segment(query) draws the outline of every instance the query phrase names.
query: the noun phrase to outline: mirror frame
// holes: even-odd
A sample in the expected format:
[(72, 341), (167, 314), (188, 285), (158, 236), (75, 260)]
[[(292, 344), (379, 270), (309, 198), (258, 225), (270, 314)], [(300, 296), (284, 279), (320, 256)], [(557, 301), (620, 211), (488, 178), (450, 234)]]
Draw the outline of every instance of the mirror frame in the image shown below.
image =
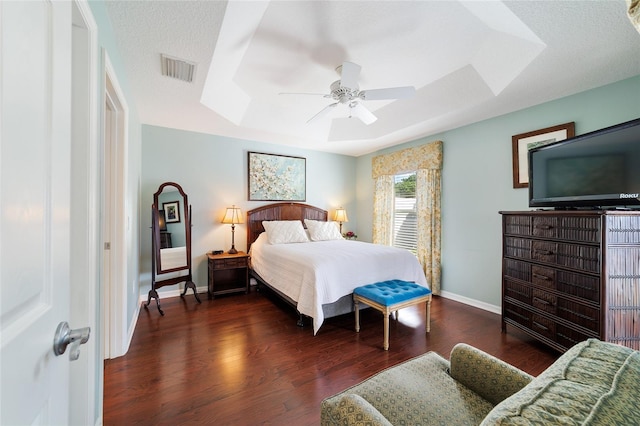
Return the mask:
[[(191, 269), (191, 207), (188, 203), (188, 197), (180, 185), (174, 182), (164, 182), (154, 194), (152, 210), (152, 221), (153, 245), (155, 264), (155, 270), (157, 274), (162, 274), (184, 270)], [(159, 217), (159, 198), (165, 188), (171, 186), (175, 187), (182, 197), (183, 203), (184, 224), (185, 230), (186, 258), (186, 265), (184, 266), (168, 269), (162, 269), (161, 258)]]

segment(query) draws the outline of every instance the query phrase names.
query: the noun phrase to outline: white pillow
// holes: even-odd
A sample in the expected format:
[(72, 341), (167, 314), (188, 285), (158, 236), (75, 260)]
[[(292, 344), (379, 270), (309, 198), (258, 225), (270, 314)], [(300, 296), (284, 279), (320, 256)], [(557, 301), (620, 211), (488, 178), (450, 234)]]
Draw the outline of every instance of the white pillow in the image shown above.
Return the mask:
[(263, 221), (262, 223), (267, 235), (270, 244), (284, 244), (289, 243), (310, 242), (301, 223), (298, 219), (292, 221)]
[(338, 240), (343, 238), (339, 231), (338, 226), (336, 222), (328, 222), (305, 219), (305, 224), (308, 230), (312, 241)]

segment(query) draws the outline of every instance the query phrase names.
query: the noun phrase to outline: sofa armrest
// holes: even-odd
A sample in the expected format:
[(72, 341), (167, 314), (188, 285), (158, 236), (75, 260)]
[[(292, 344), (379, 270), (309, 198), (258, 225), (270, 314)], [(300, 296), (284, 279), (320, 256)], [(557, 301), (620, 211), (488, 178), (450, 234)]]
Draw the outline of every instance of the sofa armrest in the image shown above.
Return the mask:
[(356, 394), (351, 394), (347, 393), (340, 396), (338, 400), (330, 403), (326, 400), (322, 402), (321, 417), (321, 426), (342, 425), (360, 425), (383, 426), (393, 426), (379, 411), (363, 398)]
[(533, 376), (495, 357), (469, 345), (460, 343), (453, 348), (450, 357), (450, 373), (453, 378), (491, 403), (496, 405), (508, 397), (520, 390), (532, 380)]

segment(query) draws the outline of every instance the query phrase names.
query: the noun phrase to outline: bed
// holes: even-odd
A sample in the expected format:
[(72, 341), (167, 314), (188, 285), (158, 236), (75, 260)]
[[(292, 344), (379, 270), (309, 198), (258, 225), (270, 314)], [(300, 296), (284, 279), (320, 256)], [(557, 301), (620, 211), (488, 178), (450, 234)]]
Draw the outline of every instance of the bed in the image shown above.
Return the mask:
[[(415, 282), (426, 287), (427, 283), (422, 267), (412, 253), (394, 247), (342, 239), (335, 225), (327, 225), (327, 211), (310, 205), (299, 203), (275, 203), (247, 211), (247, 247), (251, 257), (250, 274), (260, 285), (264, 285), (297, 310), (300, 315), (299, 326), (304, 315), (313, 318), (314, 335), (319, 331), (324, 319), (353, 311), (352, 293), (355, 287), (389, 279), (398, 279)], [(319, 241), (271, 243), (269, 239), (274, 236), (273, 225), (300, 225), (283, 221), (294, 221), (305, 224), (312, 228), (306, 231), (306, 238), (320, 234), (311, 235), (308, 231), (324, 230), (333, 227), (337, 236), (333, 235)], [(265, 233), (264, 221), (270, 229)]]

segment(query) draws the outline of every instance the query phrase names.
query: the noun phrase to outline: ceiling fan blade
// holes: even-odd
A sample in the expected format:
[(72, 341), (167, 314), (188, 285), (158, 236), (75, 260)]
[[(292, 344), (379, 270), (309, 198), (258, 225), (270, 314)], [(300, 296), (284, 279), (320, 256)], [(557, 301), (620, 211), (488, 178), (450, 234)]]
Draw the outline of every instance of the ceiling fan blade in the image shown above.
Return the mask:
[(328, 115), (332, 108), (336, 107), (339, 103), (337, 102), (328, 105), (315, 115), (308, 120), (307, 123), (310, 123), (318, 120)]
[(378, 100), (401, 99), (405, 99), (414, 96), (416, 91), (415, 87), (411, 86), (406, 86), (402, 87), (386, 88), (380, 89), (376, 89), (361, 91), (359, 97), (364, 100)]
[(351, 113), (362, 121), (367, 125), (371, 124), (377, 120), (377, 117), (370, 111), (360, 103), (356, 103), (356, 104), (350, 107)]
[(358, 88), (357, 81), (360, 73), (361, 67), (357, 64), (350, 62), (345, 61), (342, 65), (341, 74), (341, 82), (340, 84), (342, 88), (346, 88), (348, 89), (355, 90)]
[(294, 92), (280, 92), (279, 95), (304, 95), (321, 96), (329, 98), (332, 96), (330, 94), (314, 93)]

